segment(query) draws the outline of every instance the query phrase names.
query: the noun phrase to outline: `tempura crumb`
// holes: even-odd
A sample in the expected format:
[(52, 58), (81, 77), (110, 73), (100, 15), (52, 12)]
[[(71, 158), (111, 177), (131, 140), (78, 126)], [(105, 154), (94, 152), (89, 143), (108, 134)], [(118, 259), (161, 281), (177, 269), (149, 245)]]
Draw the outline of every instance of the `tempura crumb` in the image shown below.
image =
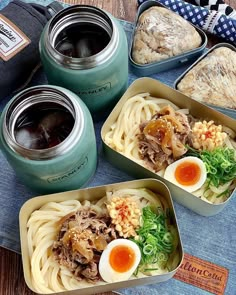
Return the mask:
[(107, 208), (110, 216), (112, 219), (112, 223), (116, 225), (115, 226), (116, 230), (118, 231), (120, 236), (126, 238), (131, 237), (135, 237), (137, 234), (135, 230), (136, 229), (140, 226), (139, 222), (141, 214), (141, 210), (139, 209), (137, 204), (136, 202), (131, 200), (131, 198), (127, 197), (113, 197), (111, 200), (110, 204), (107, 204)]

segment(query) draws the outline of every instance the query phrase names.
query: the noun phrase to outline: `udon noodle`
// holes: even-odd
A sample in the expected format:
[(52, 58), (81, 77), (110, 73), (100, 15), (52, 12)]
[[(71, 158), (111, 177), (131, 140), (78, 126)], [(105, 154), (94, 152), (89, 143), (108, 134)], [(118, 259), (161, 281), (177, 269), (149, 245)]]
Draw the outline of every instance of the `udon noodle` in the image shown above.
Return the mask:
[[(170, 101), (166, 99), (158, 98), (152, 96), (148, 93), (141, 93), (129, 98), (124, 104), (115, 122), (111, 126), (109, 131), (104, 136), (104, 142), (116, 151), (162, 177), (163, 177), (165, 171), (165, 167), (156, 172), (140, 155), (140, 144), (139, 139), (140, 135), (140, 126), (146, 122), (150, 121), (163, 107), (171, 106), (177, 113), (189, 115), (189, 109), (181, 109)], [(232, 192), (235, 185), (235, 181), (230, 181), (230, 182), (217, 188), (212, 186), (208, 187), (206, 183), (198, 190), (192, 193), (208, 202), (217, 204), (225, 201), (227, 197), (223, 195), (220, 197), (217, 196), (227, 189)], [(223, 126), (223, 130), (228, 134), (225, 140), (225, 146), (235, 150), (235, 159), (236, 157), (236, 153), (235, 132), (229, 128)], [(209, 191), (203, 197), (203, 193), (207, 190)]]
[[(150, 191), (148, 192), (144, 189), (123, 189), (112, 192), (107, 192), (107, 195), (100, 199), (93, 202), (85, 201), (81, 202), (77, 200), (71, 200), (60, 202), (50, 202), (41, 207), (40, 209), (33, 212), (30, 217), (27, 224), (28, 232), (27, 230), (28, 249), (30, 260), (32, 285), (36, 291), (45, 294), (94, 286), (95, 283), (92, 283), (85, 280), (77, 280), (75, 276), (63, 265), (59, 264), (54, 255), (52, 250), (59, 231), (58, 226), (59, 221), (65, 217), (68, 213), (75, 212), (84, 207), (88, 207), (97, 212), (103, 214), (107, 214), (107, 210), (105, 204), (110, 200), (113, 195), (120, 197), (128, 196), (137, 203), (140, 208), (150, 205), (161, 208), (167, 211), (169, 207), (167, 201), (161, 196)], [(165, 273), (176, 268), (180, 260), (180, 255), (178, 249), (175, 249), (168, 262), (168, 269), (166, 268), (154, 273), (156, 274)], [(99, 281), (95, 284), (103, 284), (106, 282)], [(138, 275), (142, 277), (142, 273)]]
[[(150, 120), (154, 115), (167, 105), (170, 105), (173, 109), (183, 113), (188, 113), (188, 110), (184, 109), (179, 110), (177, 106), (168, 100), (164, 99), (156, 98), (149, 95), (149, 93), (142, 93), (131, 98), (127, 100), (123, 106), (116, 122), (112, 125), (110, 129), (105, 135), (104, 140), (110, 147), (124, 155), (130, 159), (134, 161), (143, 166), (147, 166), (146, 165), (145, 161), (140, 158), (139, 149), (138, 139), (137, 135), (139, 134), (139, 126), (143, 123)], [(157, 173), (162, 176), (164, 174), (164, 170), (162, 170)]]

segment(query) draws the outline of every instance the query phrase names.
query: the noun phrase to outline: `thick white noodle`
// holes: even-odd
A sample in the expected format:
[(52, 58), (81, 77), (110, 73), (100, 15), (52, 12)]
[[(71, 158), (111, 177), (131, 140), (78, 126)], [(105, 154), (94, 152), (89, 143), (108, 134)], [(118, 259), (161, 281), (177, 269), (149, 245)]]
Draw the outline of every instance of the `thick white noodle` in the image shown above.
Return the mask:
[[(110, 129), (104, 137), (105, 143), (118, 152), (142, 166), (153, 171), (151, 167), (147, 167), (145, 161), (140, 158), (137, 135), (139, 132), (139, 125), (151, 119), (153, 115), (157, 113), (162, 107), (169, 105), (173, 107), (175, 111), (185, 114), (189, 114), (189, 109), (181, 109), (170, 101), (166, 99), (153, 97), (148, 93), (142, 93), (129, 98), (123, 105), (116, 122), (114, 122)], [(196, 196), (211, 203), (215, 203), (224, 202), (228, 197), (217, 197), (218, 194), (210, 188), (207, 193), (207, 198), (205, 191), (207, 186), (202, 186), (200, 189), (193, 193)], [(236, 140), (235, 142), (236, 133), (230, 128), (223, 126), (223, 130), (228, 134), (225, 141), (225, 145), (230, 148), (235, 150), (235, 158), (236, 156)], [(162, 169), (156, 174), (163, 177), (165, 169)], [(202, 197), (204, 193), (206, 197)]]
[[(95, 202), (91, 203), (89, 201), (85, 201), (81, 204), (79, 201), (75, 200), (57, 203), (53, 202), (48, 203), (32, 213), (27, 223), (28, 231), (27, 237), (28, 241), (32, 284), (35, 290), (40, 293), (47, 294), (85, 287), (94, 286), (94, 284), (84, 281), (86, 280), (78, 281), (66, 267), (59, 264), (55, 259), (52, 250), (52, 246), (57, 237), (58, 229), (58, 221), (69, 213), (77, 211), (82, 206), (89, 206), (97, 211), (106, 210), (105, 205), (111, 196), (130, 197), (138, 203), (140, 208), (151, 204), (157, 207), (163, 208), (164, 210), (169, 207), (167, 203), (163, 197), (145, 188), (141, 188), (139, 189), (122, 189), (111, 192), (107, 192), (106, 196)], [(99, 284), (103, 284), (103, 282), (99, 282)]]
[[(27, 238), (28, 238), (29, 253), (31, 264), (31, 268), (32, 284), (36, 291), (47, 294), (48, 293), (64, 291), (67, 289), (62, 282), (63, 280), (63, 276), (61, 276), (61, 266), (53, 259), (51, 248), (56, 239), (57, 231), (57, 222), (64, 216), (70, 212), (78, 210), (81, 206), (80, 202), (76, 200), (72, 200), (59, 203), (52, 202), (48, 203), (39, 209), (33, 212), (27, 224), (28, 230)], [(77, 280), (78, 286), (79, 288), (79, 282)]]
[[(140, 158), (139, 153), (137, 134), (139, 133), (139, 128), (140, 124), (150, 120), (154, 114), (156, 114), (163, 106), (170, 105), (176, 110), (180, 109), (174, 104), (166, 99), (152, 97), (149, 93), (142, 93), (132, 97), (125, 102), (118, 117), (116, 122), (112, 125), (110, 130), (105, 135), (104, 141), (112, 148), (123, 155), (141, 165), (145, 167), (146, 165), (144, 161)], [(164, 170), (157, 173), (163, 176)], [(187, 109), (182, 112), (186, 113)]]

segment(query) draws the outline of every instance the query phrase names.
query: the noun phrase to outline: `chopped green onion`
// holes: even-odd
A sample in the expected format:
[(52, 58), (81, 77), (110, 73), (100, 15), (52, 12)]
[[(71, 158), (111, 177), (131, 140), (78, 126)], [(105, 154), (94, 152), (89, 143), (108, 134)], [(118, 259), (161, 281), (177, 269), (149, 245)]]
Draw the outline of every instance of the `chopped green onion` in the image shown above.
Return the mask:
[(216, 196), (216, 198), (218, 198), (222, 196), (230, 194), (229, 193), (229, 189), (226, 189), (226, 190)]
[(146, 244), (143, 248), (143, 253), (146, 255), (151, 255), (153, 251), (153, 246), (149, 244), (147, 246)]
[(152, 271), (159, 270), (159, 268), (146, 268), (145, 267), (144, 272)]
[[(166, 213), (160, 208), (157, 208), (156, 212), (153, 211), (150, 206), (146, 206), (148, 207), (143, 208), (142, 215), (142, 226), (136, 231), (139, 237), (137, 240), (133, 239), (133, 241), (139, 246), (142, 255), (141, 259), (140, 268), (143, 272), (146, 269), (153, 270), (157, 267), (164, 268), (168, 260), (169, 256), (175, 249), (176, 241), (175, 242), (176, 237), (174, 237), (168, 225)], [(149, 268), (153, 265), (153, 269)], [(171, 211), (168, 211), (169, 216)]]
[(187, 155), (195, 156), (201, 159), (205, 164), (207, 172), (207, 177), (209, 184), (214, 186), (218, 187), (227, 183), (235, 179), (236, 177), (236, 154), (234, 150), (227, 147), (219, 147), (211, 151), (206, 150), (200, 151), (194, 149), (188, 146), (188, 150)]

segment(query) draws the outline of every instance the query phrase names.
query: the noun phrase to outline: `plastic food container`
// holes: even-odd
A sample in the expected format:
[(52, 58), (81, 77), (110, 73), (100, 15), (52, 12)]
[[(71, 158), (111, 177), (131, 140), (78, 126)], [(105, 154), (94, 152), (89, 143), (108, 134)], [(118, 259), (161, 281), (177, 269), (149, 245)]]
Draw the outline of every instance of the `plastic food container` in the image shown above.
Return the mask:
[[(51, 202), (60, 202), (72, 200), (77, 200), (82, 201), (86, 200), (91, 201), (97, 201), (106, 195), (106, 191), (112, 191), (120, 189), (129, 189), (146, 188), (161, 195), (170, 209), (171, 222), (177, 230), (178, 240), (178, 246), (177, 250), (179, 262), (176, 268), (170, 272), (164, 274), (146, 277), (128, 279), (130, 280), (114, 283), (106, 283), (104, 282), (94, 283), (76, 290), (63, 292), (62, 294), (82, 294), (84, 295), (110, 291), (123, 288), (146, 284), (159, 283), (168, 280), (174, 276), (181, 264), (183, 259), (183, 249), (178, 227), (174, 208), (170, 192), (166, 185), (160, 181), (155, 179), (140, 179), (142, 180), (137, 180), (89, 188), (48, 195), (36, 197), (29, 200), (22, 206), (19, 217), (20, 225), (20, 233), (22, 256), (24, 275), (25, 280), (29, 288), (35, 292), (36, 291), (33, 285), (31, 273), (29, 246), (27, 238), (27, 223), (32, 213), (42, 207)], [(37, 262), (42, 263), (39, 259)], [(60, 294), (58, 293), (50, 293), (53, 294)], [(54, 216), (51, 217), (53, 221)], [(39, 275), (39, 281), (41, 278)]]
[[(207, 36), (202, 30), (195, 26), (191, 24), (195, 28), (202, 38), (202, 42), (201, 46), (197, 48), (184, 53), (164, 60), (151, 63), (143, 65), (136, 63), (132, 58), (132, 49), (133, 44), (132, 42), (129, 51), (129, 61), (131, 70), (138, 76), (147, 76), (164, 71), (178, 67), (195, 60), (202, 54), (207, 44)], [(144, 11), (153, 6), (157, 6), (161, 7), (168, 8), (161, 4), (155, 1), (147, 1), (142, 4), (139, 8), (137, 14), (131, 40), (133, 40), (135, 33), (136, 26), (138, 22), (139, 17)]]
[[(220, 43), (218, 44), (217, 44), (211, 48), (195, 61), (188, 69), (177, 78), (173, 85), (175, 89), (179, 91), (178, 89), (178, 85), (180, 82), (191, 69), (193, 68), (210, 53), (214, 50), (221, 47), (226, 47), (236, 52), (236, 47), (228, 43)], [(220, 107), (218, 106), (208, 104), (208, 105), (217, 109), (217, 110), (225, 112), (225, 111), (229, 111), (229, 113), (232, 117), (232, 113), (236, 118), (236, 111), (232, 109)]]
[(230, 128), (236, 132), (236, 120), (227, 116), (196, 101), (171, 88), (155, 79), (144, 77), (146, 78), (140, 78), (133, 82), (119, 101), (102, 126), (101, 135), (102, 138), (104, 155), (113, 165), (122, 170), (137, 178), (149, 177), (158, 179), (164, 182), (170, 189), (173, 199), (184, 206), (203, 216), (209, 216), (214, 215), (221, 211), (225, 207), (232, 197), (236, 190), (234, 190), (229, 198), (225, 202), (217, 204), (209, 203), (182, 189), (171, 182), (151, 171), (111, 148), (105, 141), (105, 135), (109, 132), (111, 127), (117, 119), (122, 107), (127, 100), (135, 95), (142, 93), (150, 93), (151, 96), (167, 99), (179, 107), (184, 109), (187, 108), (194, 117), (203, 119), (212, 120)]

